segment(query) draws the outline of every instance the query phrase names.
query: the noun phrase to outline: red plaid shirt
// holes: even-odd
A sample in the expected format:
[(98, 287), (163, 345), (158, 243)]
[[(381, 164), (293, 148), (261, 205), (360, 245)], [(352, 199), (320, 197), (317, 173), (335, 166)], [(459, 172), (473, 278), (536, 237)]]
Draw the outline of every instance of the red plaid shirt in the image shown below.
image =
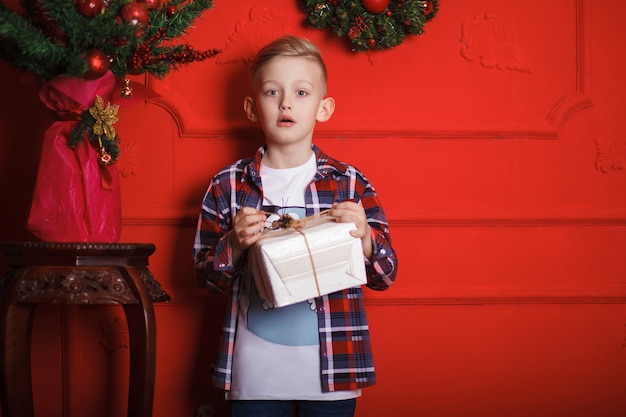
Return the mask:
[[(239, 209), (246, 206), (260, 209), (263, 201), (260, 173), (260, 164), (265, 148), (260, 148), (254, 157), (242, 159), (222, 169), (211, 181), (204, 199), (198, 223), (193, 251), (195, 272), (199, 283), (215, 293), (230, 291), (227, 313), (225, 317), (220, 340), (219, 351), (212, 368), (214, 382), (218, 387), (229, 390), (231, 386), (233, 354), (239, 305), (239, 280), (247, 266), (245, 256), (234, 266), (232, 262), (232, 250), (230, 239), (233, 218)], [(375, 384), (375, 373), (369, 332), (361, 286), (344, 290), (320, 297), (316, 299), (319, 332), (322, 387), (324, 392), (340, 390), (353, 390)], [(334, 202), (352, 200), (363, 205), (371, 230), (374, 251), (373, 262), (364, 257), (367, 274), (367, 286), (375, 290), (385, 290), (394, 282), (397, 271), (397, 257), (391, 246), (387, 221), (374, 188), (360, 171), (354, 167), (331, 158), (313, 145), (317, 160), (317, 173), (305, 193), (306, 215), (310, 216), (330, 208)]]

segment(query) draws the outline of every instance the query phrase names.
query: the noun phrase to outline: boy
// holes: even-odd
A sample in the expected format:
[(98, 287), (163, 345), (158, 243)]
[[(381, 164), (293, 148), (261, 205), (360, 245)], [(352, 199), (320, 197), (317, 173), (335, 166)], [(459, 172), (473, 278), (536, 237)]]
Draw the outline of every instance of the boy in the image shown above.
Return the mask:
[(222, 169), (212, 180), (204, 198), (194, 245), (194, 264), (197, 279), (210, 290), (219, 293), (230, 291), (229, 305), (222, 332), (219, 352), (212, 369), (214, 382), (225, 391), (230, 403), (232, 417), (292, 416), (292, 408), (297, 409), (299, 417), (352, 416), (362, 388), (375, 384), (375, 378), (368, 327), (361, 287), (352, 288), (281, 308), (271, 308), (259, 298), (247, 262), (247, 250), (258, 241), (267, 221), (265, 212), (302, 218), (330, 209), (330, 215), (340, 222), (353, 222), (357, 227), (350, 234), (361, 239), (367, 275), (367, 286), (376, 290), (385, 290), (394, 282), (397, 271), (397, 259), (391, 245), (387, 222), (374, 188), (356, 168), (330, 158), (311, 142), (315, 124), (329, 120), (335, 108), (335, 101), (326, 95), (326, 69), (318, 49), (310, 41), (286, 35), (261, 49), (251, 65), (254, 95), (244, 99), (244, 110), (249, 120), (260, 123), (265, 136), (265, 144), (254, 157), (242, 159)]

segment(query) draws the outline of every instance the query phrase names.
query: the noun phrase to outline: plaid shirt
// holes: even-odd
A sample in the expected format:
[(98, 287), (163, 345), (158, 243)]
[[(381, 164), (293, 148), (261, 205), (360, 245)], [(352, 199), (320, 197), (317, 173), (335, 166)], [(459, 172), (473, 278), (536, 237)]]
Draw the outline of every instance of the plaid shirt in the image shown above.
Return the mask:
[[(224, 168), (212, 180), (204, 198), (193, 249), (195, 271), (199, 284), (216, 293), (231, 292), (221, 334), (218, 354), (211, 369), (216, 386), (228, 390), (231, 386), (233, 354), (239, 305), (239, 279), (246, 267), (245, 255), (235, 266), (232, 262), (232, 250), (230, 239), (233, 218), (239, 209), (245, 206), (261, 209), (263, 197), (260, 173), (260, 163), (265, 150), (262, 146), (254, 157), (242, 159)], [(319, 333), (322, 387), (323, 391), (351, 390), (375, 384), (375, 374), (369, 332), (361, 286), (344, 290), (316, 298)], [(394, 282), (397, 271), (397, 257), (391, 246), (387, 221), (373, 186), (356, 168), (331, 158), (313, 145), (317, 160), (317, 173), (305, 193), (306, 215), (310, 216), (330, 208), (334, 202), (352, 200), (363, 205), (371, 230), (374, 252), (372, 263), (366, 257), (367, 286), (375, 290), (385, 290)]]

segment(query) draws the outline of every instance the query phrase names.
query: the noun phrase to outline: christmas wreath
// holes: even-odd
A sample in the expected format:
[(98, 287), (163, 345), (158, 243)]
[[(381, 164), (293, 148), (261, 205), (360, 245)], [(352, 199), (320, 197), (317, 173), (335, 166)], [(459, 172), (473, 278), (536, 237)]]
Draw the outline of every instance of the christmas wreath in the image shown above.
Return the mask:
[(437, 14), (439, 4), (438, 0), (300, 0), (302, 9), (308, 14), (308, 23), (312, 26), (319, 29), (330, 27), (337, 36), (347, 39), (354, 50), (361, 51), (391, 48), (400, 44), (407, 35), (421, 35), (424, 31), (423, 26)]
[[(109, 72), (119, 78), (147, 73), (163, 79), (170, 70), (183, 65), (213, 57), (219, 54), (217, 50), (200, 51), (187, 44), (176, 44), (173, 40), (185, 34), (190, 24), (206, 10), (212, 8), (212, 0), (116, 0), (21, 0), (11, 7), (0, 0), (0, 58), (15, 67), (33, 74), (46, 81), (61, 77), (97, 80)], [(106, 165), (115, 162), (118, 152), (118, 138), (112, 125), (116, 120), (117, 105), (106, 105), (98, 100), (93, 107), (84, 111), (76, 118), (77, 122), (67, 143), (74, 148), (86, 135), (101, 151), (101, 163)], [(132, 93), (131, 82), (127, 80), (120, 92), (122, 97), (130, 97)]]

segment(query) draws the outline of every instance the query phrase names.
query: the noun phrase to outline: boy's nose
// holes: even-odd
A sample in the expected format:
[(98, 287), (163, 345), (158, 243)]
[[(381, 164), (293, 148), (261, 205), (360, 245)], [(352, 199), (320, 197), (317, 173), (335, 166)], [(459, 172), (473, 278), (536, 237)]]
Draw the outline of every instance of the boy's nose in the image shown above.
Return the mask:
[(291, 106), (287, 104), (281, 104), (280, 106), (280, 110), (285, 110), (289, 109), (290, 111), (291, 107)]

